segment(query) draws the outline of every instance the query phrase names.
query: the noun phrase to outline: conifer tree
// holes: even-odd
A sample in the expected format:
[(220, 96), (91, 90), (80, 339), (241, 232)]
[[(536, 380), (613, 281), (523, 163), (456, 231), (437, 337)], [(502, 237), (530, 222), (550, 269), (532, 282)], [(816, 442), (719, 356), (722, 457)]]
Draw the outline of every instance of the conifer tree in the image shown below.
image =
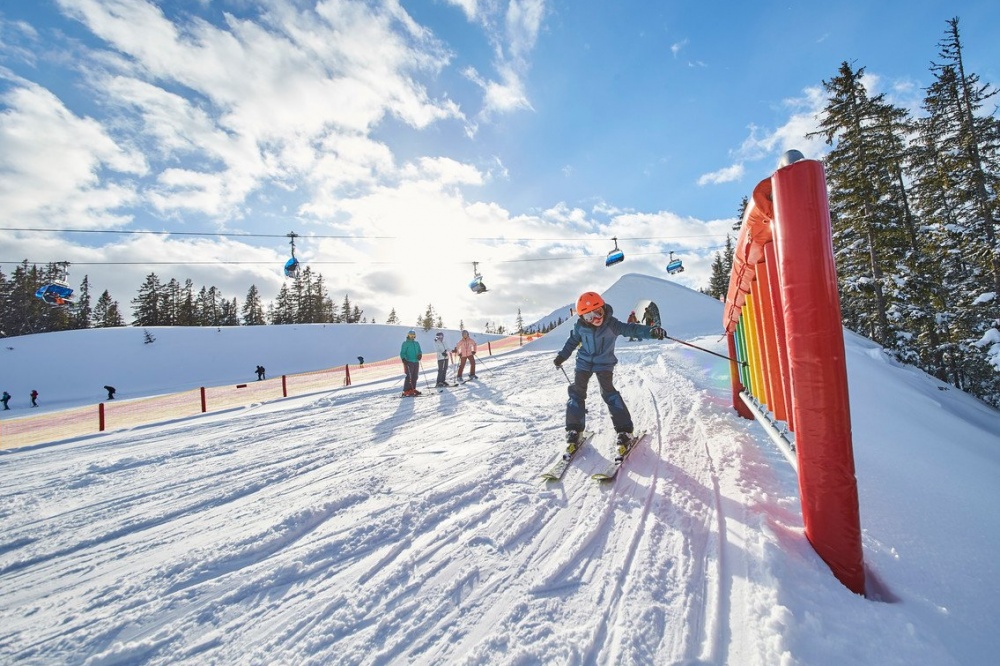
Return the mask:
[(94, 328), (120, 327), (126, 325), (121, 314), (118, 302), (113, 300), (110, 295), (108, 290), (105, 290), (98, 299), (93, 310), (92, 317), (92, 323)]
[(428, 304), (427, 308), (423, 316), (418, 319), (418, 326), (422, 327), (424, 331), (428, 331), (433, 327), (435, 314), (432, 304)]
[(998, 214), (995, 194), (1000, 177), (1000, 124), (991, 114), (981, 112), (984, 104), (998, 92), (990, 86), (981, 84), (978, 75), (966, 71), (957, 18), (949, 20), (945, 37), (939, 44), (941, 62), (931, 65), (935, 80), (927, 89), (922, 105), (926, 115), (917, 121), (917, 136), (909, 151), (910, 176), (915, 184), (914, 208), (935, 251), (934, 262), (927, 268), (938, 288), (930, 290), (935, 330), (923, 342), (923, 367), (933, 374), (996, 404), (1000, 403), (1000, 378), (987, 363), (982, 352), (968, 344), (979, 337), (997, 315), (1000, 292), (1000, 260), (997, 235)]
[(886, 295), (887, 285), (896, 283), (897, 273), (896, 259), (901, 249), (903, 229), (898, 223), (901, 216), (900, 194), (894, 176), (900, 170), (908, 113), (884, 102), (884, 95), (869, 97), (863, 82), (864, 68), (854, 69), (848, 62), (843, 62), (836, 77), (822, 83), (829, 96), (817, 132), (832, 148), (826, 159), (827, 180), (830, 191), (830, 208), (841, 298), (846, 323), (886, 347), (893, 348), (898, 340), (890, 323), (890, 308), (897, 304)]
[(189, 277), (180, 289), (177, 298), (175, 323), (180, 326), (193, 326), (197, 325), (197, 312), (195, 301), (193, 282)]
[(247, 292), (242, 311), (242, 324), (248, 326), (266, 325), (263, 308), (258, 289), (255, 284), (252, 284)]
[(295, 312), (291, 294), (287, 284), (283, 284), (275, 300), (269, 307), (269, 319), (271, 323), (278, 325), (295, 323)]
[(72, 311), (71, 317), (72, 321), (72, 327), (76, 329), (84, 329), (89, 328), (92, 316), (91, 298), (90, 293), (89, 276), (85, 275), (78, 291), (75, 296), (75, 305)]
[(151, 272), (140, 287), (136, 297), (132, 299), (133, 317), (132, 326), (160, 326), (160, 294), (161, 286), (158, 276)]

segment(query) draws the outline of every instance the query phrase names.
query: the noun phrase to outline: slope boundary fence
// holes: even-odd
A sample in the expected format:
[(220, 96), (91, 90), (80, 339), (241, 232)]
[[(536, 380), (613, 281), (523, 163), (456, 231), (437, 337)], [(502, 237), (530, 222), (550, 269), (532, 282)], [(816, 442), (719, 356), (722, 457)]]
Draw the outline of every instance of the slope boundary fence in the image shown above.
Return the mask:
[(758, 419), (797, 470), (806, 537), (842, 583), (857, 594), (864, 594), (865, 584), (858, 499), (852, 443), (845, 351), (825, 175), (821, 162), (803, 159), (798, 151), (789, 151), (784, 161), (789, 162), (757, 185), (743, 218), (735, 250), (723, 318), (729, 345), (734, 407), (741, 416)]
[[(223, 386), (203, 387), (176, 393), (129, 400), (103, 402), (93, 405), (0, 420), (0, 450), (47, 443), (110, 431), (126, 429), (242, 407), (271, 400), (297, 396), (359, 384), (371, 383), (404, 374), (398, 357), (378, 361), (345, 365), (304, 373), (284, 375), (271, 379)], [(484, 350), (491, 356), (511, 351), (541, 336), (514, 335), (480, 344), (480, 353)]]

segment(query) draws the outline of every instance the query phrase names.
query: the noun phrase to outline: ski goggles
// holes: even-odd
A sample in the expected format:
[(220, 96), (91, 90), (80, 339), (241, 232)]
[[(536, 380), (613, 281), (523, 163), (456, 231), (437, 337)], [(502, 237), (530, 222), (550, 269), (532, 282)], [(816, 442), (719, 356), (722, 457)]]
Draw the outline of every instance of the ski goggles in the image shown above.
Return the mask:
[(582, 315), (583, 319), (588, 323), (592, 323), (596, 320), (600, 320), (603, 319), (604, 313), (604, 307), (600, 307), (596, 309), (586, 313)]

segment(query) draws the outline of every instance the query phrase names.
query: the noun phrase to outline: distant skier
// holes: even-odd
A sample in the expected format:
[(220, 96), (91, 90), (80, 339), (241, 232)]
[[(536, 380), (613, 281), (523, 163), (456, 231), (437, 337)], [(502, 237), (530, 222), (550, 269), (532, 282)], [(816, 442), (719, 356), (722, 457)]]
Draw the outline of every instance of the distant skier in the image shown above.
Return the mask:
[[(626, 322), (630, 324), (634, 323), (638, 323), (638, 319), (634, 310), (630, 312), (630, 314)], [(635, 341), (637, 338), (630, 336), (628, 341)]]
[(108, 400), (113, 400), (115, 395), (116, 391), (115, 387), (106, 384), (103, 388), (107, 391), (108, 396), (107, 397)]
[(266, 372), (264, 367), (259, 364), (256, 368), (256, 373), (259, 381), (264, 380), (265, 378)]
[(444, 332), (438, 332), (435, 336), (435, 347), (438, 366), (438, 371), (436, 383), (436, 387), (445, 387), (449, 386), (446, 381), (446, 376), (449, 363), (449, 352), (444, 341)]
[(588, 383), (593, 374), (597, 374), (601, 395), (609, 409), (613, 424), (618, 435), (616, 443), (618, 456), (623, 456), (632, 437), (633, 422), (629, 411), (621, 395), (613, 386), (613, 370), (618, 360), (614, 353), (617, 337), (627, 335), (642, 339), (664, 339), (665, 333), (661, 328), (647, 326), (636, 323), (622, 323), (614, 317), (612, 308), (597, 292), (586, 292), (579, 297), (576, 310), (580, 315), (573, 328), (566, 343), (553, 361), (558, 368), (577, 350), (574, 382), (569, 385), (566, 412), (566, 440), (568, 444), (578, 444), (580, 435), (586, 427), (586, 400)]
[(11, 395), (7, 391), (3, 391), (2, 396), (0, 398), (0, 402), (2, 402), (4, 411), (10, 409), (8, 404), (10, 399), (11, 399)]
[(38, 394), (37, 390), (32, 390), (30, 394), (31, 403), (31, 407), (36, 407), (38, 406), (37, 401)]
[(400, 353), (400, 357), (404, 366), (405, 377), (402, 395), (404, 397), (409, 397), (421, 395), (421, 392), (416, 389), (419, 372), (419, 364), (422, 357), (422, 352), (419, 344), (416, 340), (416, 332), (412, 329), (408, 331), (406, 339), (402, 344)]
[(475, 367), (476, 367), (475, 356), (477, 349), (477, 344), (470, 336), (468, 330), (462, 330), (461, 333), (462, 338), (456, 346), (453, 351), (459, 355), (459, 365), (457, 373), (457, 380), (462, 381), (464, 369), (467, 361), (469, 362), (470, 371), (469, 380), (477, 379)]

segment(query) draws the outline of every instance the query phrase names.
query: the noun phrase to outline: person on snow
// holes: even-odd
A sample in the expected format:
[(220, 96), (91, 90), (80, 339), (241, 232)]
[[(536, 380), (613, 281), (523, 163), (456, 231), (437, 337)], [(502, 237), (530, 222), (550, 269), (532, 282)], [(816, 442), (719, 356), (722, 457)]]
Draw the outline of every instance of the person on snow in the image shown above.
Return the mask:
[(597, 375), (601, 396), (609, 408), (614, 428), (618, 434), (616, 442), (618, 456), (624, 455), (632, 438), (633, 424), (630, 413), (621, 395), (613, 386), (613, 370), (617, 360), (614, 352), (617, 338), (624, 335), (633, 336), (640, 339), (663, 339), (665, 333), (660, 327), (652, 327), (636, 323), (623, 323), (614, 317), (612, 308), (597, 292), (586, 292), (579, 297), (576, 310), (579, 315), (566, 343), (554, 359), (554, 364), (559, 368), (576, 350), (577, 355), (574, 381), (569, 385), (566, 412), (566, 441), (569, 446), (579, 445), (580, 435), (586, 427), (586, 400), (588, 383), (593, 374)]
[(108, 395), (107, 400), (113, 400), (115, 395), (116, 391), (115, 387), (106, 384), (103, 388), (107, 391)]
[(4, 411), (10, 409), (8, 404), (10, 399), (11, 399), (11, 395), (7, 391), (3, 391), (2, 396), (0, 398), (0, 402), (2, 402)]
[(464, 369), (468, 360), (470, 368), (469, 380), (477, 379), (476, 370), (475, 356), (477, 349), (477, 344), (469, 335), (468, 330), (461, 330), (461, 340), (456, 346), (453, 351), (459, 355), (459, 367), (457, 373), (457, 380), (462, 382)]
[[(634, 310), (630, 312), (630, 314), (626, 322), (630, 324), (634, 323), (638, 323), (638, 319)], [(637, 339), (631, 336), (630, 336), (628, 341), (634, 341)]]
[(39, 394), (38, 394), (37, 390), (32, 390), (30, 394), (31, 403), (31, 407), (37, 407), (37, 398)]
[(416, 332), (412, 329), (408, 331), (406, 338), (402, 344), (400, 354), (404, 367), (405, 377), (402, 395), (404, 397), (410, 397), (422, 394), (416, 389), (419, 372), (419, 364), (422, 357), (422, 352), (419, 344), (416, 340)]
[(438, 366), (438, 372), (436, 382), (436, 387), (445, 387), (450, 386), (446, 381), (446, 375), (449, 363), (449, 352), (444, 341), (444, 332), (438, 332), (435, 336), (434, 341)]
[(655, 323), (655, 317), (653, 313), (653, 305), (651, 304), (646, 307), (646, 308), (643, 314), (643, 319), (644, 323), (648, 326), (653, 326)]
[(266, 371), (264, 367), (259, 364), (256, 368), (256, 373), (259, 381), (263, 380), (265, 379)]

